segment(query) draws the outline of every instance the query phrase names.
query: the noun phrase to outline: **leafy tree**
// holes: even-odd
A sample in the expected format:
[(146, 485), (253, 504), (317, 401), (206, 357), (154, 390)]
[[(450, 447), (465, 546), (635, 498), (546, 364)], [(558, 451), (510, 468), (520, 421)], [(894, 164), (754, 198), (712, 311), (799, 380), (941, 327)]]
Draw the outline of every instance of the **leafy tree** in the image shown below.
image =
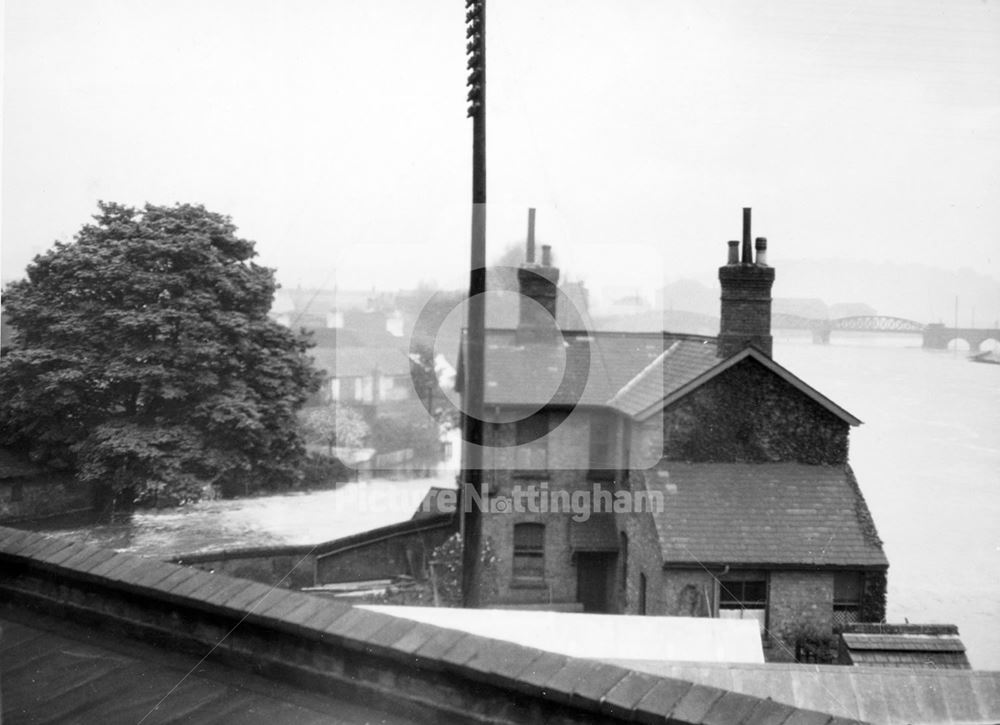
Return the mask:
[(34, 460), (75, 470), (79, 480), (112, 486), (118, 506), (164, 497), (171, 502), (197, 499), (206, 486), (217, 486), (225, 493), (280, 486), (293, 480), (303, 450), (295, 414), (319, 381), (305, 353), (311, 343), (267, 318), (276, 286), (272, 270), (253, 263), (254, 243), (238, 237), (230, 219), (193, 205), (131, 207), (101, 202), (93, 224), (84, 225), (72, 243), (59, 243), (28, 265), (27, 278), (8, 285), (4, 307), (16, 340), (0, 361), (0, 443), (28, 447)]
[(362, 447), (369, 432), (369, 428), (362, 415), (353, 408), (341, 405), (333, 405), (309, 408), (301, 411), (300, 418), (306, 442), (327, 445), (331, 456), (335, 446), (352, 447)]
[(439, 424), (422, 409), (418, 411), (383, 415), (376, 418), (373, 423), (369, 443), (378, 453), (388, 453), (404, 449), (412, 449), (417, 457), (425, 459), (433, 459), (441, 453), (441, 430)]

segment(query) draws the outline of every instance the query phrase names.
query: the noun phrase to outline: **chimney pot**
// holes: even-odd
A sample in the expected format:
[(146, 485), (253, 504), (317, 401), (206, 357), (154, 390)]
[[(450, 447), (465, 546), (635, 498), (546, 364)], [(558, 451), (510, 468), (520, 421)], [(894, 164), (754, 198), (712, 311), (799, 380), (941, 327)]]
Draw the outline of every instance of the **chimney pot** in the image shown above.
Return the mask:
[(727, 264), (732, 265), (739, 264), (739, 249), (738, 249), (740, 242), (737, 240), (732, 240), (728, 242), (728, 255)]
[(542, 265), (547, 267), (551, 266), (551, 245), (542, 245)]
[(757, 237), (755, 241), (756, 256), (755, 261), (758, 266), (767, 266), (767, 239), (764, 237)]
[(742, 257), (741, 262), (744, 264), (753, 264), (751, 245), (751, 208), (743, 208), (743, 225), (742, 248)]
[(528, 213), (528, 226), (526, 252), (526, 262), (529, 264), (533, 264), (535, 260), (535, 208), (529, 208)]

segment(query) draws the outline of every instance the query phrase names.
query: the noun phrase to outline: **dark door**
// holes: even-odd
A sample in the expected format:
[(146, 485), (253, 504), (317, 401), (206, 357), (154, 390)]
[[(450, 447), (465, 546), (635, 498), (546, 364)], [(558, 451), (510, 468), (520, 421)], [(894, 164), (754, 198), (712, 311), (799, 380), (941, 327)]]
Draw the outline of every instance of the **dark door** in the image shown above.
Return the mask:
[(609, 583), (614, 570), (615, 555), (604, 553), (581, 553), (576, 553), (578, 582), (577, 601), (583, 604), (583, 612), (600, 613), (607, 613), (611, 611), (609, 600), (610, 587)]

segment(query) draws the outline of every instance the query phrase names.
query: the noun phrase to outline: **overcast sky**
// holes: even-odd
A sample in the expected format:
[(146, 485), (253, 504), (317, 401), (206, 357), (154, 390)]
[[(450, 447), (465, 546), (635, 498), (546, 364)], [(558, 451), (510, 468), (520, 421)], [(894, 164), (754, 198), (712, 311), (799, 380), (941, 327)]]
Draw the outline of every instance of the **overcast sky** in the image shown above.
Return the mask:
[[(740, 236), (741, 206), (754, 207), (755, 234), (769, 237), (772, 263), (788, 258), (909, 259), (1000, 276), (1000, 11), (996, 0), (719, 0), (490, 0), (488, 18), (489, 257), (524, 236), (527, 206), (537, 206), (539, 240), (553, 244), (566, 275), (601, 284), (648, 286), (684, 275), (710, 280), (725, 257), (725, 241)], [(7, 0), (4, 26), (2, 230), (3, 277), (18, 277), (32, 256), (73, 235), (104, 199), (136, 204), (194, 202), (230, 215), (286, 286), (394, 287), (431, 279), (443, 286), (459, 286), (468, 261), (471, 123), (466, 117), (464, 7), (461, 0)]]

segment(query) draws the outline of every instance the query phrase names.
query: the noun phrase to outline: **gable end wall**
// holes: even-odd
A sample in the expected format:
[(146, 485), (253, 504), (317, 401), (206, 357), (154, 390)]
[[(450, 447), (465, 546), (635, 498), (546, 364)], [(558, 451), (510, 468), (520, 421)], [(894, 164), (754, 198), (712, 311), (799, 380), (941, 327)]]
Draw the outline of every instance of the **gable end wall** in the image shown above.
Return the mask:
[(833, 414), (751, 359), (744, 359), (663, 411), (664, 456), (669, 460), (701, 462), (777, 462), (782, 461), (841, 466), (847, 462), (849, 424)]

